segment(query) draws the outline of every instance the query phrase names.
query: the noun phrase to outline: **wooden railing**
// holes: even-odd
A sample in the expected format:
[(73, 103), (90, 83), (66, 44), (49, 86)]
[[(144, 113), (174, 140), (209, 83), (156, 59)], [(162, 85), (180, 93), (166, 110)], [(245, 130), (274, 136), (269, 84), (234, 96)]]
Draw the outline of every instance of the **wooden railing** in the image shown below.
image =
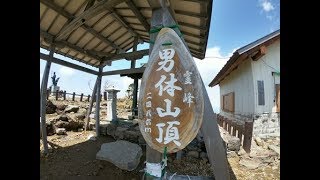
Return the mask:
[(250, 153), (252, 137), (253, 125), (253, 121), (246, 121), (232, 120), (218, 114), (217, 117), (217, 121), (220, 127), (221, 127), (227, 131), (231, 136), (234, 136), (239, 138), (244, 150), (248, 153)]
[[(47, 90), (47, 98), (48, 100), (51, 93), (52, 95), (55, 96), (56, 101), (57, 100), (61, 99), (66, 100), (67, 95), (72, 95), (72, 101), (75, 101), (75, 97), (78, 96), (80, 96), (80, 101), (82, 102), (86, 97), (85, 101), (88, 101), (89, 103), (91, 96), (89, 95), (84, 95), (83, 93), (79, 94), (74, 93), (76, 92), (70, 93), (65, 92), (67, 91), (59, 91), (57, 90), (56, 92), (52, 92), (52, 94), (50, 90)], [(103, 96), (105, 101), (107, 99), (107, 95), (105, 91), (102, 96), (102, 94), (101, 93), (101, 97)], [(95, 98), (94, 96), (94, 100), (95, 102)]]

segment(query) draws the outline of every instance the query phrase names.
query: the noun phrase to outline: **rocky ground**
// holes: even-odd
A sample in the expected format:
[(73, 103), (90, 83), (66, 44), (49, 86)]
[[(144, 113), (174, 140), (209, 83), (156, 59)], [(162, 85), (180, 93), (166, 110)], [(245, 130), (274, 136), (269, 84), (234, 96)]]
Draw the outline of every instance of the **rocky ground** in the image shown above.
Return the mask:
[[(47, 112), (47, 128), (49, 147), (50, 152), (47, 156), (40, 155), (40, 171), (41, 179), (69, 179), (73, 177), (83, 177), (86, 179), (141, 179), (145, 165), (145, 142), (139, 130), (137, 121), (128, 121), (128, 116), (131, 115), (131, 101), (127, 99), (119, 99), (117, 106), (117, 115), (120, 120), (119, 126), (112, 125), (106, 119), (106, 102), (102, 100), (101, 107), (101, 137), (95, 138), (94, 126), (95, 122), (92, 113), (90, 116), (91, 131), (83, 132), (84, 121), (89, 104), (88, 102), (76, 102), (57, 100), (52, 99), (48, 101)], [(252, 149), (249, 154), (244, 151), (240, 145), (239, 139), (230, 137), (224, 129), (220, 128), (221, 135), (225, 143), (229, 165), (231, 179), (280, 179), (280, 138), (274, 138), (262, 139), (258, 138), (253, 138), (252, 143)], [(176, 154), (172, 154), (168, 155), (168, 162), (167, 171), (178, 174), (184, 174), (198, 176), (213, 176), (213, 172), (208, 161), (207, 153), (203, 142), (200, 138), (196, 138), (183, 150), (181, 159), (176, 159)], [(117, 140), (125, 140), (139, 145), (142, 149), (142, 155), (136, 169), (132, 171), (128, 171), (118, 168), (113, 164), (109, 162), (96, 159), (96, 155), (103, 143), (114, 142)], [(40, 151), (43, 151), (42, 142), (40, 139)]]

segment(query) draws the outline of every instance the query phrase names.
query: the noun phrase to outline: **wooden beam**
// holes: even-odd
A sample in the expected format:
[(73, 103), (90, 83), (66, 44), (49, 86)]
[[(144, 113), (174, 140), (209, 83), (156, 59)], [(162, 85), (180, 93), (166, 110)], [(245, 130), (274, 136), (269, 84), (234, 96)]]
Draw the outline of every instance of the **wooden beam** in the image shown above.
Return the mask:
[(63, 28), (57, 35), (57, 40), (61, 40), (67, 37), (72, 31), (76, 29), (82, 25), (87, 21), (93, 17), (101, 13), (107, 9), (108, 8), (113, 7), (123, 2), (125, 0), (102, 0), (91, 7), (82, 13), (78, 16), (71, 20), (71, 22), (64, 27)]
[(182, 1), (191, 2), (200, 3), (206, 5), (204, 4), (208, 4), (208, 0), (184, 0)]
[(83, 28), (92, 34), (99, 39), (106, 43), (110, 45), (115, 49), (122, 50), (120, 51), (124, 50), (121, 48), (113, 42), (110, 40), (106, 38), (98, 32), (92, 28), (85, 24), (84, 23)]
[(207, 29), (207, 27), (201, 26), (196, 26), (196, 25), (184, 22), (177, 21), (179, 22), (177, 23), (181, 26), (183, 26), (195, 29), (203, 31), (206, 31)]
[(42, 59), (48, 61), (64, 66), (74, 69), (89, 73), (91, 74), (98, 75), (98, 72), (81, 66), (75, 64), (62, 60), (59, 59), (54, 57), (49, 57), (51, 56), (41, 53), (40, 54), (40, 59)]
[[(71, 29), (73, 30), (67, 33), (69, 34), (75, 29), (81, 26), (92, 34), (96, 37), (100, 39), (102, 41), (106, 43), (111, 45), (113, 48), (117, 49), (122, 50), (121, 48), (108, 39), (104, 37), (98, 32), (92, 28), (87, 25), (83, 23), (80, 24), (74, 27), (74, 29)], [(75, 21), (75, 20), (74, 16), (69, 13), (60, 7), (52, 1), (50, 0), (39, 0), (47, 6), (54, 10), (68, 19), (70, 22)], [(61, 30), (59, 34), (58, 34), (56, 39), (55, 40), (59, 41), (58, 35), (61, 33), (62, 33), (63, 30)], [(89, 9), (91, 9), (90, 7)]]
[(116, 13), (115, 9), (109, 8), (109, 11), (113, 12), (111, 13), (114, 18), (124, 27), (133, 35), (131, 36), (135, 36), (139, 38), (139, 35), (128, 25), (129, 23), (122, 17)]
[(84, 10), (85, 11), (89, 9), (89, 8), (93, 6), (96, 0), (88, 0), (87, 4)]
[(252, 56), (250, 54), (249, 56), (253, 59), (251, 60), (256, 61), (266, 54), (267, 48), (265, 46), (261, 46), (256, 54)]
[(112, 75), (123, 74), (132, 74), (139, 73), (143, 73), (145, 69), (145, 67), (140, 67), (140, 68), (124, 69), (120, 70), (108, 71), (102, 73), (102, 76)]
[(95, 101), (95, 97), (97, 90), (97, 86), (98, 76), (97, 78), (92, 92), (92, 96), (89, 106), (86, 116), (85, 121), (85, 132), (89, 127), (89, 121), (90, 115), (92, 111), (93, 103)]
[(41, 116), (41, 128), (44, 151), (44, 154), (47, 154), (48, 152), (47, 132), (46, 129), (46, 106), (47, 98), (46, 100), (47, 94), (47, 87), (49, 75), (51, 64), (51, 60), (53, 57), (53, 56), (55, 49), (54, 45), (51, 45), (50, 50), (49, 59), (46, 64), (43, 74), (41, 88), (41, 110), (40, 108)]
[(114, 55), (110, 57), (106, 57), (106, 59), (103, 63), (103, 65), (106, 63), (110, 61), (120, 60), (121, 59), (125, 59), (130, 61), (138, 59), (140, 59), (144, 56), (148, 55), (149, 50), (148, 49), (144, 49), (146, 50), (143, 50), (132, 52), (117, 54)]
[(199, 18), (201, 19), (202, 17), (204, 19), (208, 18), (205, 14), (201, 14), (187, 11), (179, 10), (175, 10), (175, 13), (188, 16)]
[(205, 37), (201, 35), (198, 35), (184, 31), (181, 31), (183, 35), (185, 35), (200, 39), (201, 41), (205, 41)]
[(49, 39), (51, 42), (48, 43), (54, 44), (58, 47), (63, 48), (61, 47), (67, 46), (67, 47), (83, 54), (90, 57), (95, 59), (99, 61), (101, 61), (101, 59), (100, 57), (95, 55), (91, 53), (89, 52), (91, 51), (87, 51), (81, 48), (80, 47), (70, 43), (66, 41), (57, 41), (53, 39), (55, 39), (52, 35), (41, 29), (40, 30), (40, 35), (44, 37), (45, 39)]
[(126, 1), (126, 3), (130, 8), (141, 23), (144, 27), (146, 31), (149, 31), (150, 30), (150, 26), (149, 24), (144, 17), (141, 12), (140, 12), (132, 1), (133, 0), (130, 0)]
[(96, 124), (95, 122), (96, 127), (95, 125), (96, 131), (96, 137), (100, 136), (100, 108), (101, 94), (100, 96), (101, 90), (101, 83), (103, 67), (102, 65), (100, 68), (99, 66), (99, 72), (97, 80), (97, 84), (96, 97), (96, 105), (95, 120)]

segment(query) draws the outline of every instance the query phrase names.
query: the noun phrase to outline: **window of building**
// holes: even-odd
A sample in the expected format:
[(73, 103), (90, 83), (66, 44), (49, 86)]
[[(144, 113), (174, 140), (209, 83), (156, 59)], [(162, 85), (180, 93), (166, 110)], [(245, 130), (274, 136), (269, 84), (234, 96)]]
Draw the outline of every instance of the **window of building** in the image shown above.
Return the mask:
[(220, 102), (221, 100), (221, 106), (223, 111), (230, 112), (234, 112), (235, 103), (234, 100), (234, 92), (230, 92), (230, 93), (223, 95), (222, 96)]
[(257, 83), (258, 87), (258, 105), (265, 105), (265, 101), (264, 88), (264, 83), (263, 81), (259, 81), (258, 79)]

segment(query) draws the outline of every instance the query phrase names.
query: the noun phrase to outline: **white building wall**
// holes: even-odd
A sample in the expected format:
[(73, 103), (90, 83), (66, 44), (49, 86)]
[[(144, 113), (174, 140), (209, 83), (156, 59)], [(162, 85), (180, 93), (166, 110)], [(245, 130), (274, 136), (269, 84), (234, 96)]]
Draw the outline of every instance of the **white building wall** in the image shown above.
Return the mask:
[(241, 63), (238, 67), (238, 68), (231, 72), (229, 76), (227, 76), (224, 80), (220, 82), (220, 98), (222, 97), (221, 96), (231, 92), (234, 92), (235, 100), (235, 110), (234, 114), (227, 113), (222, 110), (222, 107), (220, 107), (220, 114), (227, 117), (236, 117), (237, 119), (241, 119), (241, 117), (249, 117), (254, 113), (253, 80), (251, 67), (251, 63), (248, 59)]
[[(254, 103), (254, 110), (255, 114), (268, 113), (275, 112), (276, 110), (276, 104), (275, 99), (276, 95), (275, 88), (275, 84), (280, 84), (280, 78), (277, 74), (272, 76), (272, 72), (276, 71), (280, 72), (280, 40), (278, 40), (278, 41), (267, 47), (267, 53), (262, 57), (256, 61), (251, 61), (253, 77)], [(263, 80), (264, 84), (265, 105), (258, 105), (258, 88), (257, 81), (259, 80)]]

